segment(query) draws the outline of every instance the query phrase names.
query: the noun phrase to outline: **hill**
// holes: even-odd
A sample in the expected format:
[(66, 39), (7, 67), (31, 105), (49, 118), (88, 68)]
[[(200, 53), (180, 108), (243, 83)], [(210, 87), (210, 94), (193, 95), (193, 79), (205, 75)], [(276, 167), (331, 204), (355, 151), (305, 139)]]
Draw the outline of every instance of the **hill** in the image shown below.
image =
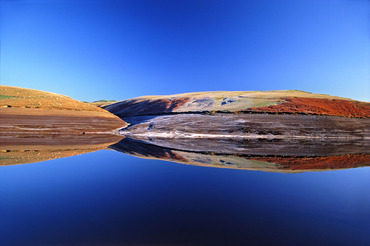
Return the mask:
[(172, 113), (203, 113), (208, 112), (213, 113), (217, 112), (240, 113), (256, 113), (261, 112), (270, 113), (305, 114), (324, 115), (366, 118), (370, 117), (370, 103), (356, 101), (350, 99), (327, 95), (310, 93), (302, 91), (290, 90), (280, 90), (276, 91), (227, 91), (205, 92), (188, 93), (163, 96), (149, 96), (139, 97), (119, 102), (102, 107), (120, 117), (147, 115), (156, 115)]
[(97, 100), (99, 101), (89, 102), (89, 104), (99, 107), (103, 107), (111, 104), (117, 102), (116, 100)]
[(0, 86), (0, 113), (2, 117), (0, 128), (2, 137), (5, 134), (17, 134), (21, 133), (25, 135), (30, 134), (78, 134), (87, 133), (110, 132), (127, 125), (127, 123), (107, 111), (93, 105), (75, 100), (69, 97), (58, 94), (29, 89), (7, 86)]
[(71, 98), (66, 96), (53, 93), (30, 89), (7, 86), (0, 86), (0, 108), (21, 108), (44, 109), (69, 110), (76, 111), (84, 111), (99, 112), (103, 115), (107, 117), (113, 117), (113, 116), (100, 108), (90, 104), (75, 100)]

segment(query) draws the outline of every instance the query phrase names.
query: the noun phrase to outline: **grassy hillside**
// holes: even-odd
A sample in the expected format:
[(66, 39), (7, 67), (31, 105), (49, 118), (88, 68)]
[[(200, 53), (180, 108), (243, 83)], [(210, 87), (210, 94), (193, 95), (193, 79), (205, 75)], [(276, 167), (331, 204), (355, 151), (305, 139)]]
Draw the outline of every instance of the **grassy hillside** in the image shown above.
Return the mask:
[(8, 86), (0, 86), (0, 108), (20, 108), (43, 109), (61, 110), (84, 111), (99, 112), (102, 116), (109, 117), (114, 117), (113, 115), (108, 113), (100, 108), (93, 105), (75, 100), (69, 97), (53, 93), (46, 92), (30, 89), (21, 88)]
[(30, 89), (6, 86), (0, 86), (0, 115), (5, 116), (2, 120), (0, 126), (1, 134), (13, 134), (22, 132), (22, 135), (29, 134), (53, 134), (57, 133), (70, 134), (93, 133), (102, 132), (109, 132), (127, 125), (124, 121), (109, 112), (94, 105), (78, 101), (66, 96)]
[(327, 95), (294, 90), (279, 90), (277, 91), (228, 91), (200, 92), (179, 94), (162, 96), (146, 96), (134, 98), (104, 106), (103, 108), (121, 117), (137, 115), (147, 115), (173, 113), (206, 112), (230, 112), (234, 113), (243, 112), (262, 112), (281, 113), (314, 114), (353, 117), (370, 117), (370, 103), (360, 102), (350, 99)]
[(216, 98), (222, 99), (220, 98), (228, 97), (245, 96), (251, 98), (275, 98), (298, 97), (320, 98), (327, 99), (336, 99), (351, 100), (351, 99), (334, 96), (327, 95), (323, 94), (318, 94), (297, 90), (272, 90), (268, 91), (215, 91), (197, 92), (177, 94), (164, 96), (158, 95), (137, 97), (137, 99), (142, 98), (158, 99), (161, 98), (174, 98), (191, 97), (189, 98), (198, 97), (209, 97)]
[(97, 101), (92, 102), (88, 103), (98, 107), (103, 107), (111, 104), (117, 102), (116, 100), (100, 100), (98, 101)]

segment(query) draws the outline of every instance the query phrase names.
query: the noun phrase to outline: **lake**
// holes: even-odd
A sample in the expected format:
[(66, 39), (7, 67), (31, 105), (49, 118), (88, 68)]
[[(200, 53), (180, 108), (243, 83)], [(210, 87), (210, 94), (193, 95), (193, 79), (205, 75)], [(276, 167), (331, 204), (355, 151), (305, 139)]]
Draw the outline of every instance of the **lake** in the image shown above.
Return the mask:
[(182, 245), (370, 245), (370, 167), (364, 167), (318, 172), (269, 172), (188, 165), (156, 159), (142, 159), (115, 151), (106, 149), (85, 154), (23, 165), (0, 166), (0, 222), (1, 230), (0, 245)]

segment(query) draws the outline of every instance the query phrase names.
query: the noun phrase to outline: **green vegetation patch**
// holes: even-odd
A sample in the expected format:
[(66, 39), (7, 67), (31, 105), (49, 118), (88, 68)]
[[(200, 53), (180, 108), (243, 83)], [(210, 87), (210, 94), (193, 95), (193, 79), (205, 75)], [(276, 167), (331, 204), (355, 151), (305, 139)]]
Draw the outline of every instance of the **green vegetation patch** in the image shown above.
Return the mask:
[(0, 95), (0, 100), (3, 99), (7, 99), (16, 98), (14, 96)]

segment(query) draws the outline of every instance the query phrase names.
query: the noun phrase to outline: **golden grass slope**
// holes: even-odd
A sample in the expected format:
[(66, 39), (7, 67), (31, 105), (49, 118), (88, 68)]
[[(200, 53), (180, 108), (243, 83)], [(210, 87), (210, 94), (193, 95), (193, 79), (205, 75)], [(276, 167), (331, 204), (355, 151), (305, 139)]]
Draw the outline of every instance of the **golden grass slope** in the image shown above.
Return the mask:
[(113, 115), (100, 108), (93, 105), (75, 100), (69, 97), (53, 93), (30, 89), (21, 88), (9, 86), (0, 86), (0, 108), (28, 108), (37, 109), (60, 110), (83, 111), (99, 112), (102, 116), (109, 117), (114, 117)]
[(70, 134), (80, 134), (86, 132), (94, 133), (103, 132), (112, 132), (119, 128), (125, 127), (128, 124), (116, 116), (105, 110), (93, 105), (75, 100), (69, 97), (52, 93), (29, 89), (7, 86), (0, 86), (0, 114), (2, 119), (0, 123), (0, 128), (2, 135), (6, 134), (13, 134), (16, 132), (21, 132), (24, 134), (53, 134), (57, 133)]
[(318, 94), (297, 90), (271, 90), (267, 91), (211, 91), (199, 92), (185, 93), (170, 95), (163, 95), (143, 96), (135, 98), (136, 99), (144, 98), (147, 99), (155, 99), (184, 98), (182, 97), (196, 98), (211, 97), (221, 99), (225, 97), (231, 97), (244, 96), (250, 98), (262, 98), (266, 99), (271, 98), (300, 97), (319, 98), (324, 99), (334, 99), (351, 100), (351, 99), (334, 96), (323, 94)]
[(111, 104), (117, 102), (116, 100), (101, 100), (97, 101), (91, 102), (88, 103), (94, 105), (98, 107), (103, 107)]

